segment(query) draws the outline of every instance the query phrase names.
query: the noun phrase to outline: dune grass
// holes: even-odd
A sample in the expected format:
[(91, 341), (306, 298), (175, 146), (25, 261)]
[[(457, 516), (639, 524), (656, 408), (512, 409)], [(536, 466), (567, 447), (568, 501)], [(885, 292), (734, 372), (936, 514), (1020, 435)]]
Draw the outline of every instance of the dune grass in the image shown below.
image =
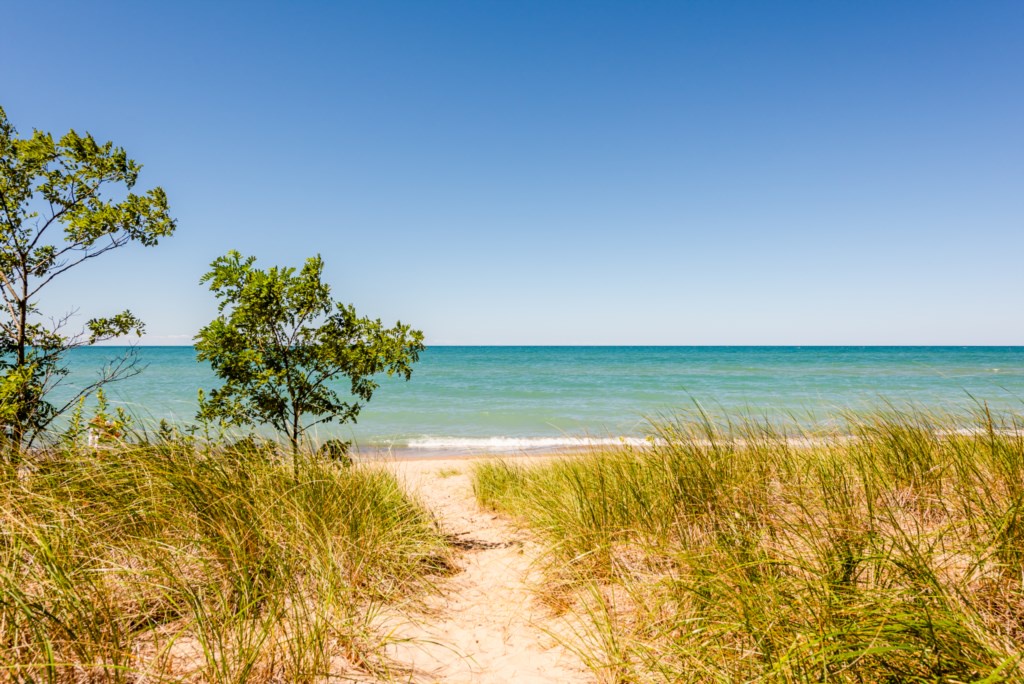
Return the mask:
[(72, 449), (48, 454), (30, 469), (0, 471), (0, 679), (25, 682), (322, 681), (355, 668), (386, 674), (381, 650), (388, 636), (374, 630), (374, 618), (381, 606), (429, 588), (433, 576), (448, 569), (450, 551), (426, 512), (403, 492), (393, 474), (364, 467), (340, 468), (308, 459), (298, 476), (264, 450), (237, 448), (203, 454), (173, 443), (156, 446), (111, 445), (100, 450)]
[(570, 644), (604, 682), (694, 681), (945, 682), (1024, 680), (1024, 430), (1018, 417), (993, 418), (986, 410), (967, 421), (889, 410), (867, 418), (851, 419), (832, 435), (793, 435), (751, 420), (717, 424), (708, 419), (660, 423), (649, 448), (616, 448), (529, 465), (512, 460), (481, 463), (474, 470), (474, 487), (480, 504), (511, 514), (536, 531), (550, 548), (543, 596), (554, 608), (578, 614), (579, 631)]

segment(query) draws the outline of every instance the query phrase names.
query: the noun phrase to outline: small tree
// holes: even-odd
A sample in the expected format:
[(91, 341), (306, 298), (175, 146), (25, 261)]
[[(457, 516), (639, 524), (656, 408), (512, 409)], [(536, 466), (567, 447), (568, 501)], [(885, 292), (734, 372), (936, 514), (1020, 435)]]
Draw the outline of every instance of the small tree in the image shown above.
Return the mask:
[[(90, 319), (80, 332), (68, 331), (73, 312), (55, 318), (45, 319), (37, 301), (42, 290), (57, 278), (85, 262), (133, 242), (150, 247), (175, 230), (175, 221), (169, 216), (166, 195), (159, 186), (141, 195), (131, 193), (142, 167), (110, 142), (98, 144), (91, 135), (78, 135), (73, 129), (56, 142), (51, 134), (34, 130), (30, 137), (21, 138), (0, 107), (0, 325), (0, 421), (9, 428), (16, 447), (29, 445), (57, 417), (99, 386), (137, 371), (133, 356), (126, 356), (106, 367), (97, 381), (81, 389), (63, 405), (50, 404), (48, 397), (67, 372), (62, 360), (69, 350), (133, 332), (141, 335), (144, 324), (128, 310), (109, 317)], [(117, 199), (105, 197), (113, 192)]]
[[(319, 256), (308, 259), (302, 269), (272, 267), (266, 271), (254, 268), (255, 259), (232, 251), (212, 262), (210, 271), (202, 277), (219, 300), (219, 315), (195, 337), (198, 360), (210, 362), (214, 372), (225, 383), (202, 400), (198, 417), (202, 420), (222, 420), (236, 426), (267, 424), (288, 437), (297, 466), (299, 445), (309, 429), (321, 423), (355, 421), (363, 404), (370, 400), (378, 384), (373, 378), (382, 373), (410, 378), (413, 364), (424, 349), (422, 333), (398, 322), (393, 328), (385, 328), (379, 320), (358, 317), (352, 306), (332, 301), (329, 286), (321, 282), (323, 263)], [(348, 396), (339, 396), (336, 383), (343, 378), (348, 380)]]

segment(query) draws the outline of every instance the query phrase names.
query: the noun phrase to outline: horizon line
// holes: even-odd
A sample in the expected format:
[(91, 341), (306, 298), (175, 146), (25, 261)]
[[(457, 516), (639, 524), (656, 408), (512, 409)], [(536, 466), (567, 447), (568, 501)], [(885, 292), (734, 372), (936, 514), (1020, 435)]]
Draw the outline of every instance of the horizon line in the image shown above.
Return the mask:
[[(838, 348), (992, 348), (996, 347), (1013, 348), (1024, 348), (1024, 343), (1015, 344), (995, 343), (902, 343), (733, 343), (597, 343), (443, 343), (443, 344), (426, 344), (427, 349), (456, 347), (487, 348), (545, 347), (550, 348), (610, 348), (632, 347), (655, 348)], [(105, 343), (85, 346), (78, 348), (123, 348), (127, 347), (146, 348), (195, 348), (194, 344), (154, 344), (138, 343), (116, 344)]]

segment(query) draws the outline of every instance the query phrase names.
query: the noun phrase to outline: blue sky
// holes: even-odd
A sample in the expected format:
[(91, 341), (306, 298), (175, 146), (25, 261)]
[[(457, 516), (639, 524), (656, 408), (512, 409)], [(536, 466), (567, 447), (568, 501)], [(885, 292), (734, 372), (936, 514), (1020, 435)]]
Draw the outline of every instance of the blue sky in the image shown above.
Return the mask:
[(211, 260), (232, 247), (274, 264), (296, 264), (320, 252), (336, 296), (368, 315), (412, 323), (434, 344), (1024, 344), (1024, 40), (1023, 2), (290, 2), (6, 2), (0, 27), (0, 104), (21, 132), (80, 130), (114, 141), (145, 165), (140, 186), (163, 185), (170, 197), (179, 232), (158, 248), (125, 250), (70, 275), (41, 303), (53, 314), (77, 306), (84, 317), (129, 307), (148, 322), (149, 343), (184, 343), (215, 314), (213, 298), (197, 282)]

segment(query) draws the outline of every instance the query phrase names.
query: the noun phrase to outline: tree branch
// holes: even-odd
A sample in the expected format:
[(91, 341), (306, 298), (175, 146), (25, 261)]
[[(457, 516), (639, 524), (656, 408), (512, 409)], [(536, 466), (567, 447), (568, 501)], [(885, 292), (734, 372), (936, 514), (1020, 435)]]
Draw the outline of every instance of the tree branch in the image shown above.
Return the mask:
[[(67, 263), (61, 267), (54, 270), (44, 279), (30, 292), (29, 296), (33, 297), (56, 277), (68, 271), (82, 263), (117, 248), (122, 246), (128, 242), (127, 237), (122, 241), (113, 240), (113, 237), (111, 243), (93, 252), (86, 252), (78, 259)], [(65, 249), (60, 253), (66, 253), (73, 250)]]
[(85, 200), (94, 196), (101, 185), (109, 179), (105, 178), (101, 178), (97, 182), (86, 194), (78, 198), (73, 198), (61, 210), (53, 214), (43, 223), (42, 227), (37, 227), (36, 234), (34, 238), (27, 247), (30, 252), (36, 248), (45, 231), (56, 221), (60, 219), (74, 208), (82, 204)]

